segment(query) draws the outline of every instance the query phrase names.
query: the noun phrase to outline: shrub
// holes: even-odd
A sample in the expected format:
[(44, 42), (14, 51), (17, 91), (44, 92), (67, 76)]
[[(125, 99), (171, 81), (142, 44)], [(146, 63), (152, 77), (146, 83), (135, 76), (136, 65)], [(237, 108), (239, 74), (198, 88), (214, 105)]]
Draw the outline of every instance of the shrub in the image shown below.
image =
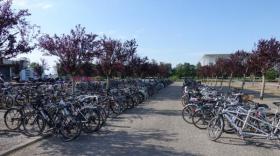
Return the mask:
[(278, 72), (274, 69), (270, 69), (266, 72), (265, 76), (267, 80), (275, 80), (278, 76)]

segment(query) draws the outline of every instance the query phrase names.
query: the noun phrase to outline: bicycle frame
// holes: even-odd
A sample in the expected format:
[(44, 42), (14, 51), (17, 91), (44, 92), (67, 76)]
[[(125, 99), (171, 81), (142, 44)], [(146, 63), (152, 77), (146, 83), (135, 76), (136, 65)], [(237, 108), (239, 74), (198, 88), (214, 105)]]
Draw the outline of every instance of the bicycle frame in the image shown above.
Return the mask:
[[(233, 111), (225, 109), (222, 112), (223, 115), (229, 122), (237, 131), (241, 136), (247, 136), (245, 135), (254, 136), (265, 137), (269, 139), (274, 139), (278, 137), (275, 135), (279, 130), (280, 132), (280, 122), (279, 118), (278, 121), (273, 120), (272, 124), (264, 120), (257, 118), (256, 117), (251, 115), (251, 114), (255, 112), (252, 109), (248, 110), (248, 111), (242, 108), (238, 108), (238, 110), (237, 111)], [(259, 128), (251, 124), (250, 125), (249, 119), (252, 119), (257, 121), (268, 126), (271, 130), (270, 132), (266, 132)], [(251, 128), (257, 132), (253, 133), (255, 132), (247, 132), (243, 130), (247, 127)], [(240, 127), (234, 122), (237, 120), (241, 122), (242, 122), (243, 125), (244, 126)], [(238, 116), (244, 116), (245, 118), (245, 120), (242, 119)]]

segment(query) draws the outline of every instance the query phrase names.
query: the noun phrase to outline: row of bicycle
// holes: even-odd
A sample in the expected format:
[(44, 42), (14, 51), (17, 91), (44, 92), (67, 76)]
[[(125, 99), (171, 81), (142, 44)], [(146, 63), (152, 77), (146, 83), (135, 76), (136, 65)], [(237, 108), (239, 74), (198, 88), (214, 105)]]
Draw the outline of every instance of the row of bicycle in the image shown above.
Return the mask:
[(98, 82), (90, 82), (78, 84), (73, 94), (70, 85), (54, 84), (49, 84), (31, 85), (22, 87), (20, 91), (21, 95), (18, 101), (18, 104), (6, 110), (4, 117), (5, 124), (8, 129), (18, 131), (28, 136), (36, 136), (46, 134), (55, 134), (65, 141), (69, 141), (78, 137), (82, 132), (87, 133), (91, 133), (99, 131), (105, 124), (109, 117), (115, 117), (128, 109), (131, 109), (141, 103), (154, 94), (171, 83), (171, 81), (167, 80), (152, 79), (148, 80), (113, 81), (111, 88), (107, 89), (104, 88), (105, 84)]
[(280, 141), (280, 102), (274, 102), (275, 108), (277, 109), (271, 109), (268, 105), (256, 103), (249, 98), (250, 96), (243, 93), (241, 91), (231, 90), (221, 92), (220, 90), (198, 83), (192, 80), (186, 80), (182, 89), (182, 106), (183, 104), (182, 116), (185, 122), (191, 124), (200, 129), (207, 129), (208, 135), (211, 140), (215, 141), (220, 138), (223, 132), (236, 134), (242, 138), (242, 139), (255, 137), (264, 138), (271, 140), (276, 140)]

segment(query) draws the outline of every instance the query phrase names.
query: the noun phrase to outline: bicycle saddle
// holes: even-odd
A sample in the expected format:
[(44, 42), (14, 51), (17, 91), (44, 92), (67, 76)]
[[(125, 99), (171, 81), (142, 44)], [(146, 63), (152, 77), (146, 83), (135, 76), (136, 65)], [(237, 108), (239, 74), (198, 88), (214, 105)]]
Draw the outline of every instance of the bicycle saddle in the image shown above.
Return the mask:
[(278, 107), (280, 106), (280, 102), (274, 102), (272, 103)]

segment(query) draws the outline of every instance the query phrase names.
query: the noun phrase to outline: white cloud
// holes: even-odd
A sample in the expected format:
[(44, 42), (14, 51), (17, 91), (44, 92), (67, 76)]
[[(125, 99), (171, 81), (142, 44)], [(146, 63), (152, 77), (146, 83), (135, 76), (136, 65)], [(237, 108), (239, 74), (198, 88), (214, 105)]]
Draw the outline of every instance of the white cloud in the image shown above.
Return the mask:
[(45, 2), (42, 2), (34, 4), (34, 8), (47, 9), (51, 8), (52, 6), (53, 5)]
[(22, 8), (28, 8), (33, 9), (33, 8), (45, 10), (50, 8), (54, 6), (50, 3), (50, 1), (48, 0), (13, 0), (13, 4), (17, 7)]
[(13, 0), (13, 4), (20, 7), (26, 7), (27, 5), (27, 0)]
[(50, 4), (45, 4), (41, 7), (44, 9), (47, 9), (52, 7), (52, 5)]

